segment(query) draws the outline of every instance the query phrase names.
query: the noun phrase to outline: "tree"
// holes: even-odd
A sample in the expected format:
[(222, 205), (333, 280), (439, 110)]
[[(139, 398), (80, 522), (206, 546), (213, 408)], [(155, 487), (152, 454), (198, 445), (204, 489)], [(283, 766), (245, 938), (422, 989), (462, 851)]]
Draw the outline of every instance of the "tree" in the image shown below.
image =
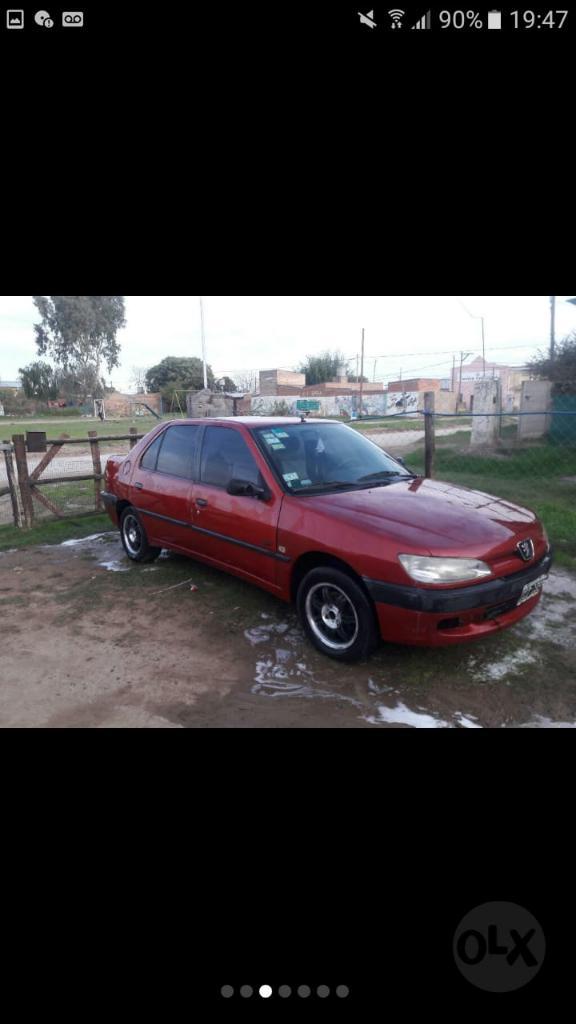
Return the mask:
[(147, 370), (143, 367), (133, 366), (131, 371), (130, 382), (136, 389), (137, 393), (145, 393), (146, 389), (146, 378)]
[(308, 356), (305, 362), (298, 367), (298, 372), (306, 374), (306, 385), (315, 385), (333, 380), (338, 376), (341, 371), (341, 367), (346, 365), (346, 360), (342, 353), (338, 351), (332, 351), (327, 350), (317, 356)]
[(348, 374), (347, 379), (348, 383), (369, 383), (369, 378), (365, 377), (367, 376), (362, 377), (359, 375), (357, 376), (352, 374)]
[(243, 374), (236, 374), (234, 378), (235, 390), (247, 394), (255, 392), (257, 389), (257, 380), (255, 372), (251, 372)]
[(553, 381), (553, 394), (576, 394), (576, 331), (573, 331), (556, 346), (555, 358), (551, 360), (549, 356), (540, 352), (538, 358), (528, 363), (528, 368), (535, 376)]
[[(146, 374), (146, 382), (149, 393), (161, 392), (164, 397), (171, 401), (175, 391), (200, 390), (204, 388), (204, 377), (202, 360), (196, 357), (187, 358), (183, 357), (167, 357), (157, 365), (149, 369)], [(208, 387), (213, 389), (215, 381), (212, 369), (207, 367)]]
[(45, 401), (53, 400), (58, 397), (61, 382), (60, 375), (50, 364), (40, 361), (36, 361), (23, 368), (19, 369), (23, 389), (27, 398)]
[(69, 400), (77, 401), (83, 405), (87, 399), (102, 398), (107, 391), (114, 390), (107, 388), (104, 379), (98, 375), (94, 366), (85, 366), (74, 363), (69, 365), (67, 369), (60, 371), (60, 393)]
[(214, 386), (215, 390), (219, 392), (235, 392), (238, 390), (234, 380), (227, 376), (217, 379)]
[(40, 323), (35, 325), (36, 345), (40, 355), (49, 354), (65, 371), (73, 367), (82, 378), (92, 370), (97, 380), (101, 380), (101, 368), (104, 364), (109, 372), (119, 365), (120, 346), (117, 337), (118, 331), (126, 325), (124, 296), (33, 296), (33, 300), (42, 318)]

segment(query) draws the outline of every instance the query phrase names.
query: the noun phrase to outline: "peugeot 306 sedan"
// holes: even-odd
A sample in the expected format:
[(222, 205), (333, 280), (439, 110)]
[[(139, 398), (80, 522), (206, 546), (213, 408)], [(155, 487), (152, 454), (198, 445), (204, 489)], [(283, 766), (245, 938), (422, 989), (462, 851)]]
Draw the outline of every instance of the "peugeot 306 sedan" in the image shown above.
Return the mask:
[(113, 522), (119, 526), (126, 555), (135, 562), (153, 561), (164, 548), (180, 552), (258, 585), (284, 601), (294, 601), (309, 640), (326, 655), (345, 662), (367, 657), (382, 640), (398, 644), (445, 645), (481, 637), (514, 624), (535, 609), (551, 564), (550, 546), (543, 526), (531, 511), (483, 493), (418, 476), (367, 438), (342, 423), (325, 420), (242, 418), (162, 422), (126, 456), (108, 459), (103, 499)]

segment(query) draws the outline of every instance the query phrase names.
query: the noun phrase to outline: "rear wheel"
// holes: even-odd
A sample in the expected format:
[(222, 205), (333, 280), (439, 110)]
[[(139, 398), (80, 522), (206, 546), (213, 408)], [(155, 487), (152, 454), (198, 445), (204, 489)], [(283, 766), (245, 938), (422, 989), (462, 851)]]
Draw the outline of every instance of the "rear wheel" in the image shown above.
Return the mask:
[(374, 611), (370, 601), (360, 585), (344, 572), (328, 566), (313, 569), (304, 578), (299, 587), (297, 597), (297, 607), (304, 628), (310, 640), (318, 650), (332, 658), (340, 661), (353, 662), (367, 657), (378, 647), (379, 633)]
[(122, 543), (127, 556), (134, 562), (152, 562), (161, 554), (161, 548), (153, 547), (149, 544), (143, 525), (135, 509), (129, 508), (122, 513), (120, 528)]

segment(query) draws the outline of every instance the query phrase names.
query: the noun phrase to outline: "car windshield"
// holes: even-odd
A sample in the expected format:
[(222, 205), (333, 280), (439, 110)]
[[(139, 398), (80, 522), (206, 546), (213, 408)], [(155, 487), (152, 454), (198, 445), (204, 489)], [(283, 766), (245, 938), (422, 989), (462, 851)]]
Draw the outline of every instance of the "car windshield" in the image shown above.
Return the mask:
[(412, 478), (413, 474), (391, 456), (352, 428), (336, 423), (316, 423), (308, 421), (303, 424), (258, 428), (255, 432), (269, 460), (288, 489), (295, 494), (315, 493), (338, 489), (355, 489), (386, 485), (399, 480)]

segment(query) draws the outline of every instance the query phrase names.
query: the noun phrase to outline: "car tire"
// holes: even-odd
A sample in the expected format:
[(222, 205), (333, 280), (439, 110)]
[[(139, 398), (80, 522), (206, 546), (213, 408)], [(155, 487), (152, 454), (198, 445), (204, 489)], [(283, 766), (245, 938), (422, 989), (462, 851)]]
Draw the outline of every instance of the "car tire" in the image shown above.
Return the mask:
[(150, 545), (139, 515), (134, 508), (130, 507), (122, 512), (120, 527), (121, 539), (126, 554), (130, 560), (140, 563), (154, 561), (160, 554), (162, 549)]
[(304, 629), (311, 643), (325, 655), (342, 662), (355, 662), (369, 657), (379, 645), (379, 631), (373, 605), (361, 585), (343, 571), (330, 566), (313, 568), (303, 579), (299, 586), (297, 594), (297, 610)]

